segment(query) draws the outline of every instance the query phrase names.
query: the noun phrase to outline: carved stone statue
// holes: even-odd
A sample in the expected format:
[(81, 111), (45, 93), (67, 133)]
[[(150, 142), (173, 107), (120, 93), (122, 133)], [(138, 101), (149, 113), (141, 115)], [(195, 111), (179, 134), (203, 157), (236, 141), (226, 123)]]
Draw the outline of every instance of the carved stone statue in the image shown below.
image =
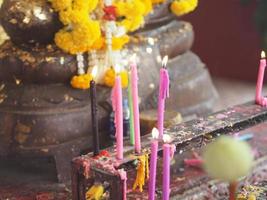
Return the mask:
[[(47, 0), (4, 0), (0, 12), (0, 21), (10, 40), (5, 41), (0, 47), (0, 78), (1, 82), (0, 93), (0, 156), (25, 155), (51, 156), (55, 158), (59, 181), (69, 180), (69, 163), (72, 157), (79, 155), (82, 151), (91, 148), (91, 121), (89, 92), (85, 90), (74, 90), (69, 83), (71, 77), (77, 73), (76, 58), (72, 55), (66, 54), (55, 45), (53, 39), (55, 34), (62, 26), (57, 14)], [(126, 53), (137, 53), (139, 69), (139, 76), (140, 104), (141, 110), (156, 108), (160, 62), (160, 58), (167, 54), (171, 58), (168, 66), (171, 82), (170, 97), (167, 102), (167, 109), (180, 112), (184, 115), (201, 114), (211, 111), (217, 95), (210, 78), (208, 71), (205, 66), (195, 54), (190, 51), (194, 36), (193, 29), (189, 23), (176, 20), (168, 11), (169, 1), (156, 7), (154, 13), (147, 18), (145, 27), (134, 34), (135, 41), (127, 46)], [(108, 137), (108, 125), (110, 110), (109, 100), (110, 96), (110, 88), (98, 86), (99, 121), (101, 129), (101, 140), (103, 146), (107, 145)]]

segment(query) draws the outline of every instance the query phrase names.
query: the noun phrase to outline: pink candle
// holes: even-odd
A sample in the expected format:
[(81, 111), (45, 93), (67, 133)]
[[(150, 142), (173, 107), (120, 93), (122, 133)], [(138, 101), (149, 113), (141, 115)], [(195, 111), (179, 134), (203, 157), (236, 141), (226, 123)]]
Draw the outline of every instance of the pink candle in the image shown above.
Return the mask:
[(170, 170), (171, 152), (171, 145), (168, 143), (170, 140), (168, 135), (163, 135), (164, 144), (163, 145), (163, 190), (162, 199), (165, 200), (169, 200), (170, 192)]
[(168, 62), (168, 58), (169, 57), (165, 56), (162, 63), (163, 66), (160, 71), (160, 82), (159, 86), (158, 105), (158, 124), (159, 136), (162, 140), (163, 135), (164, 125), (164, 120), (165, 104), (165, 100), (168, 96), (169, 98), (169, 77), (168, 72), (166, 68), (167, 60)]
[(123, 158), (123, 112), (122, 95), (122, 91), (121, 78), (118, 74), (115, 79), (115, 84), (112, 93), (112, 101), (114, 113), (114, 122), (116, 130), (116, 147), (117, 159), (122, 160)]
[(135, 135), (134, 133), (135, 145), (135, 151), (136, 153), (140, 153), (141, 151), (140, 130), (140, 126), (139, 111), (139, 105), (138, 88), (138, 76), (137, 67), (135, 62), (132, 62), (131, 65), (131, 83), (132, 89), (133, 107), (134, 127)]
[(156, 177), (157, 162), (158, 150), (158, 137), (159, 133), (157, 129), (155, 127), (152, 131), (152, 137), (153, 139), (151, 143), (151, 151), (150, 158), (149, 181), (149, 200), (153, 200), (155, 199), (155, 195)]
[(265, 100), (264, 95), (263, 97), (262, 91), (264, 76), (266, 65), (266, 63), (265, 52), (263, 51), (262, 50), (260, 64), (258, 74), (258, 76), (256, 90), (256, 103), (263, 106), (267, 106), (267, 100)]

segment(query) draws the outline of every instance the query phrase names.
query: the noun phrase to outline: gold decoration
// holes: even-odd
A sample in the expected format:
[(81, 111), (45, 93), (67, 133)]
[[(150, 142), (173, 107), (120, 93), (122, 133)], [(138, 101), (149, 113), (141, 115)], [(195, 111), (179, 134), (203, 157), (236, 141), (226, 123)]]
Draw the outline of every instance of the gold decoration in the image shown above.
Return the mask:
[(133, 190), (136, 190), (137, 187), (139, 187), (139, 191), (142, 192), (143, 192), (143, 187), (145, 183), (145, 179), (146, 181), (149, 177), (149, 169), (148, 154), (144, 154), (146, 155), (139, 156), (138, 160), (137, 173), (136, 179), (134, 184), (133, 186)]
[(86, 193), (86, 200), (100, 200), (102, 197), (104, 193), (104, 188), (103, 186), (99, 184), (96, 184), (92, 186)]

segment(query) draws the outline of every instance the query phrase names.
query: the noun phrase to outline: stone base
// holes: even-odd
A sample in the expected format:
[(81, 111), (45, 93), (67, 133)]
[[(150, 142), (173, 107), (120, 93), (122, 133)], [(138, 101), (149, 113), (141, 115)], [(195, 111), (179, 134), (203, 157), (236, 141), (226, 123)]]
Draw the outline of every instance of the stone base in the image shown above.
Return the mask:
[[(70, 162), (73, 157), (80, 155), (82, 151), (91, 151), (92, 147), (92, 131), (90, 104), (89, 95), (89, 91), (78, 91), (62, 85), (47, 85), (43, 86), (37, 85), (12, 85), (8, 84), (2, 89), (1, 94), (3, 98), (0, 107), (0, 156), (19, 157), (17, 156), (25, 157), (38, 156), (43, 157), (52, 156), (55, 160), (58, 180), (62, 182), (70, 179)], [(108, 142), (108, 136), (107, 131), (109, 120), (110, 109), (105, 106), (105, 102), (98, 101), (100, 105), (98, 108), (101, 145), (107, 146)], [(105, 87), (98, 90), (98, 97), (101, 99), (107, 99)]]

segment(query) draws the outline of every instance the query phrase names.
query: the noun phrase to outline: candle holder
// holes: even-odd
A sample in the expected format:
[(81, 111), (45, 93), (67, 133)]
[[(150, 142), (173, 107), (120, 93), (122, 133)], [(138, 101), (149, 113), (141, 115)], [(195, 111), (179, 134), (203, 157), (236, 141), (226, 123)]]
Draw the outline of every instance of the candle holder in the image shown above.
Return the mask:
[[(265, 131), (267, 116), (267, 110), (251, 102), (242, 105), (238, 105), (222, 111), (197, 120), (195, 120), (174, 126), (166, 130), (166, 133), (170, 135), (173, 139), (172, 143), (176, 146), (177, 150), (174, 156), (174, 160), (170, 167), (170, 190), (171, 188), (170, 199), (201, 199), (211, 195), (210, 187), (212, 184), (214, 199), (219, 199), (226, 198), (228, 185), (218, 181), (212, 180), (198, 168), (184, 166), (183, 161), (190, 156), (192, 149), (198, 152), (208, 143), (221, 134), (226, 134), (233, 135), (237, 130), (240, 131), (240, 135), (246, 134), (248, 131), (254, 134), (252, 144), (261, 152), (256, 159), (256, 166), (251, 174), (242, 181), (253, 183), (263, 181), (267, 175), (265, 171), (267, 167), (267, 146), (261, 141), (266, 137)], [(110, 153), (96, 159), (90, 154), (75, 158), (72, 163), (72, 182), (73, 200), (85, 200), (86, 192), (96, 183), (102, 183), (106, 189), (103, 198), (107, 198), (113, 200), (122, 200), (125, 193), (125, 180), (122, 180), (120, 175), (119, 170), (124, 169), (127, 175), (127, 187), (128, 191), (127, 196), (129, 200), (148, 198), (148, 182), (145, 182), (144, 191), (132, 190), (136, 175), (136, 162), (139, 158), (135, 154), (134, 147), (130, 145), (130, 140), (124, 146), (124, 159), (118, 161), (113, 147), (104, 150)], [(162, 196), (162, 174), (158, 173), (156, 182), (155, 199), (160, 199)], [(151, 135), (142, 136), (142, 145), (144, 150), (141, 156), (150, 152), (144, 151), (150, 148)], [(159, 142), (157, 168), (157, 172), (162, 172), (162, 142)]]

